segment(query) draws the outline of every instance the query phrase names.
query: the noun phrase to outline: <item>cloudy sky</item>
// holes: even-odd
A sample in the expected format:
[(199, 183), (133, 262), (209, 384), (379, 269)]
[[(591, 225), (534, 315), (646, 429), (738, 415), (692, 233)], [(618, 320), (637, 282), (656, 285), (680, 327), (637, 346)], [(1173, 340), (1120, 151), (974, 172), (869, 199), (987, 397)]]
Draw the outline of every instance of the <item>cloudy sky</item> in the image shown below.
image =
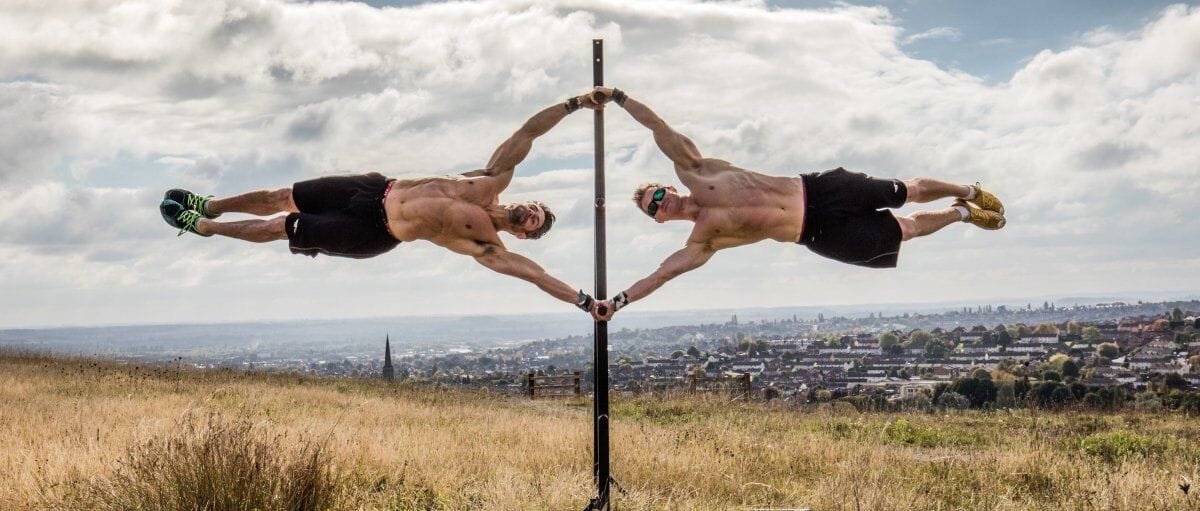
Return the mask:
[[(84, 2), (0, 1), (0, 327), (402, 315), (569, 311), (529, 284), (492, 273), (471, 260), (418, 241), (368, 261), (289, 255), (284, 242), (257, 246), (224, 238), (176, 237), (155, 209), (165, 188), (180, 186), (221, 196), (328, 174), (376, 170), (398, 178), (453, 173), (480, 167), (498, 144), (536, 110), (589, 88), (591, 38), (605, 39), (608, 81), (643, 101), (696, 142), (702, 153), (767, 173), (787, 175), (842, 166), (886, 177), (931, 176), (964, 183), (980, 181), (1006, 200), (1009, 222), (999, 233), (958, 225), (904, 246), (898, 270), (865, 270), (818, 258), (802, 247), (773, 243), (728, 250), (634, 306), (642, 310), (994, 299), (1035, 295), (1148, 291), (1195, 292), (1200, 272), (1200, 7), (1153, 2), (1068, 2), (961, 6), (960, 2), (916, 0), (873, 3), (632, 1), (489, 1), (449, 3), (297, 3), (269, 0)], [(509, 189), (507, 200), (544, 199), (561, 219), (542, 241), (504, 240), (575, 287), (592, 287), (591, 115), (583, 111), (540, 139)], [(682, 244), (690, 225), (654, 225), (624, 198), (640, 181), (672, 179), (671, 167), (644, 130), (618, 108), (607, 111), (609, 287), (623, 290)]]

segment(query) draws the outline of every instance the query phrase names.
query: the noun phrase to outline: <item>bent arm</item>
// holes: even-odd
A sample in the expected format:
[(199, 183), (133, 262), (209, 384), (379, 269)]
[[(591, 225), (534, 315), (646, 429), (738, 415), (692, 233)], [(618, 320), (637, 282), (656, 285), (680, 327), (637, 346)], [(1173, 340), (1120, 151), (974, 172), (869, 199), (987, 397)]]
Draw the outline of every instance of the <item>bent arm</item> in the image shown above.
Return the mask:
[(685, 247), (666, 258), (654, 272), (632, 285), (625, 292), (630, 303), (644, 298), (670, 280), (678, 276), (701, 266), (709, 260), (715, 252), (710, 244), (694, 242), (689, 242)]
[(676, 131), (649, 108), (635, 99), (626, 96), (622, 106), (634, 119), (652, 131), (656, 143), (662, 152), (675, 163), (677, 169), (685, 169), (689, 170), (698, 168), (701, 164), (702, 156), (692, 141), (687, 137)]
[(547, 132), (556, 125), (567, 115), (573, 111), (566, 102), (561, 102), (541, 110), (530, 118), (508, 139), (499, 146), (494, 152), (485, 168), (462, 174), (467, 177), (490, 176), (497, 178), (501, 190), (505, 189), (511, 181), (516, 165), (525, 159), (531, 149), (533, 140)]
[(577, 292), (565, 283), (550, 275), (535, 262), (523, 256), (508, 251), (502, 246), (493, 244), (483, 246), (480, 254), (475, 256), (476, 261), (488, 268), (499, 273), (519, 278), (535, 285), (548, 294), (558, 299), (576, 305), (578, 297)]

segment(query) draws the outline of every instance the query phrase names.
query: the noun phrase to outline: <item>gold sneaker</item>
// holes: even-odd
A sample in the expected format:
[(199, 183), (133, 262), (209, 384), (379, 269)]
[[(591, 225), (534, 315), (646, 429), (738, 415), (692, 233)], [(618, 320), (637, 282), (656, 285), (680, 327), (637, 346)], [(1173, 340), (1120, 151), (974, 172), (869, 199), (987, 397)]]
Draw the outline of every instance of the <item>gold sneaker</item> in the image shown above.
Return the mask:
[(1006, 224), (1006, 220), (1002, 214), (992, 211), (982, 209), (962, 199), (957, 199), (954, 204), (956, 206), (964, 206), (968, 211), (970, 215), (962, 220), (987, 230), (997, 230), (1002, 228)]
[(982, 208), (1003, 215), (1005, 211), (1004, 206), (996, 196), (986, 191), (981, 188), (978, 181), (974, 186), (976, 193), (975, 197), (969, 201)]

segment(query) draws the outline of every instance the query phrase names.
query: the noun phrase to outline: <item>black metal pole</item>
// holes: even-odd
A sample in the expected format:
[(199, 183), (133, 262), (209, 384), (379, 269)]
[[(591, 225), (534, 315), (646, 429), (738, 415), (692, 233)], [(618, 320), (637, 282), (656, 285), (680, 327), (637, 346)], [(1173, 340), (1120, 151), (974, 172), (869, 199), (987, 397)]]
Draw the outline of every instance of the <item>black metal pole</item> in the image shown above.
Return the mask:
[[(593, 448), (597, 494), (590, 506), (592, 510), (609, 511), (610, 468), (609, 457), (608, 349), (607, 322), (595, 322), (594, 333), (594, 443)], [(595, 300), (607, 299), (606, 278), (605, 197), (604, 164), (604, 118), (602, 110), (594, 110), (595, 215)], [(593, 39), (593, 85), (603, 86), (603, 39)]]

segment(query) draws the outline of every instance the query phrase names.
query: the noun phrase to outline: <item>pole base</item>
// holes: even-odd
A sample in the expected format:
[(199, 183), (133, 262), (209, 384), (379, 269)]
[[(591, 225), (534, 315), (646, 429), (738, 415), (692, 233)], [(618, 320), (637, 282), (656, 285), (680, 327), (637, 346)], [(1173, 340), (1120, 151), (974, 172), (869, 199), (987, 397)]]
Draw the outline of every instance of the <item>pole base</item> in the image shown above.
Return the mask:
[(607, 496), (600, 497), (595, 497), (590, 500), (584, 511), (611, 511)]
[(609, 498), (611, 488), (615, 487), (620, 493), (625, 494), (625, 491), (617, 481), (609, 476), (608, 483), (604, 487), (602, 493), (597, 496), (592, 498), (584, 509), (584, 511), (611, 511), (612, 509)]

